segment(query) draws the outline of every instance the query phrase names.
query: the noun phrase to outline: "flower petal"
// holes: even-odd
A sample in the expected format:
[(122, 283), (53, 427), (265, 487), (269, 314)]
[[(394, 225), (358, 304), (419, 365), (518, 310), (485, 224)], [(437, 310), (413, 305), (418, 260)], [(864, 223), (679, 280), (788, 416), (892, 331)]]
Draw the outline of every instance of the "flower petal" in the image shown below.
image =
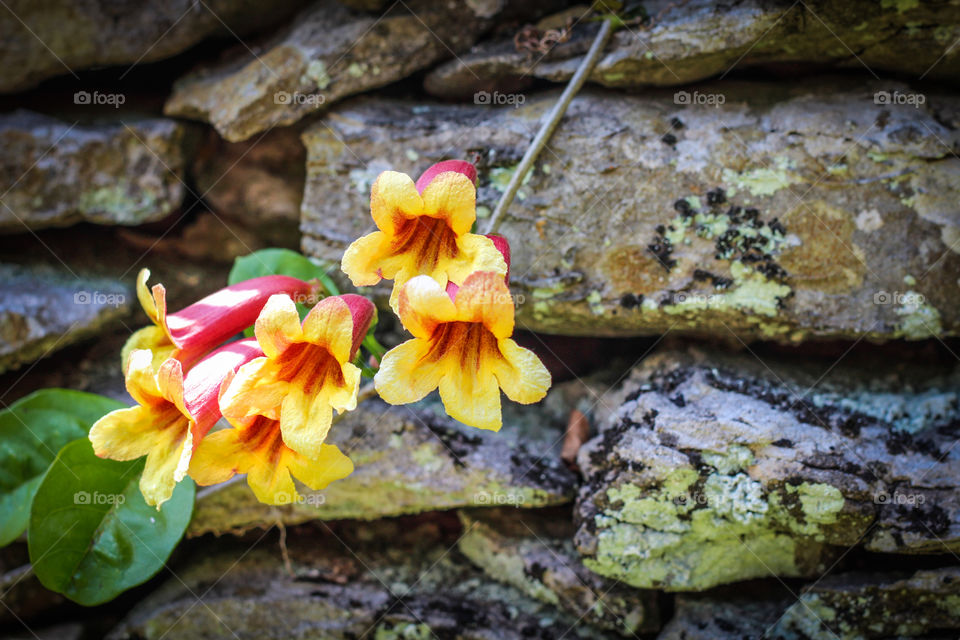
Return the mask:
[(401, 289), (398, 298), (398, 314), (405, 329), (416, 337), (429, 339), (438, 323), (453, 321), (456, 317), (456, 306), (443, 289), (446, 283), (441, 284), (428, 276), (418, 276), (410, 279)]
[[(160, 326), (161, 322), (160, 320), (161, 314), (155, 299), (147, 285), (150, 275), (150, 270), (146, 268), (142, 268), (138, 274), (136, 284), (137, 297), (145, 313), (156, 325)], [(164, 304), (163, 314), (165, 315), (165, 295), (160, 297)]]
[(360, 237), (348, 246), (342, 258), (341, 269), (350, 279), (355, 286), (373, 286), (381, 281), (380, 263), (389, 252), (389, 237), (379, 230), (370, 234)]
[(192, 417), (185, 405), (184, 394), (184, 377), (182, 364), (174, 358), (169, 358), (161, 364), (157, 371), (156, 378), (157, 385), (162, 396), (166, 401), (174, 405), (184, 416)]
[(152, 406), (162, 401), (161, 391), (158, 386), (153, 366), (154, 354), (148, 350), (135, 350), (130, 353), (125, 373), (125, 385), (128, 392), (140, 406)]
[(306, 395), (301, 388), (292, 385), (284, 400), (280, 413), (280, 426), (284, 443), (291, 449), (308, 457), (317, 456), (332, 424), (333, 411), (326, 393), (320, 392), (311, 396)]
[(250, 468), (247, 474), (247, 482), (259, 501), (266, 504), (279, 505), (290, 504), (296, 501), (299, 497), (289, 471), (285, 465), (279, 464), (256, 464)]
[(385, 402), (395, 405), (407, 404), (421, 400), (439, 385), (444, 369), (439, 362), (430, 362), (426, 360), (430, 345), (426, 339), (414, 338), (399, 345), (386, 353), (374, 378), (375, 387), (379, 395)]
[(403, 220), (419, 216), (423, 214), (423, 200), (418, 192), (412, 179), (405, 174), (392, 171), (385, 171), (378, 176), (371, 188), (371, 214), (377, 227), (388, 235), (393, 235)]
[(455, 234), (460, 235), (468, 233), (476, 219), (476, 188), (472, 181), (466, 176), (461, 173), (451, 171), (437, 174), (423, 190), (423, 213), (428, 216), (445, 220)]
[(126, 372), (131, 354), (134, 350), (142, 349), (149, 350), (153, 353), (153, 365), (155, 370), (169, 357), (173, 356), (175, 349), (164, 331), (155, 325), (150, 325), (135, 331), (127, 340), (122, 348), (121, 353), (122, 370)]
[(439, 384), (439, 391), (445, 410), (449, 416), (469, 426), (489, 430), (498, 431), (502, 425), (500, 398), (500, 390), (494, 375), (481, 356), (480, 367), (474, 370), (468, 370), (450, 359), (445, 359), (445, 374)]
[(139, 487), (147, 504), (158, 508), (171, 497), (176, 484), (186, 475), (192, 453), (192, 437), (189, 429), (185, 429), (179, 436), (171, 428), (159, 433), (153, 432), (160, 437), (156, 445), (147, 456), (145, 466), (139, 482)]
[(482, 322), (489, 331), (497, 338), (506, 338), (512, 335), (514, 327), (514, 307), (512, 298), (501, 274), (490, 272), (478, 272), (470, 275), (459, 288), (455, 301), (458, 320), (470, 322)]
[(100, 457), (123, 461), (136, 459), (149, 453), (156, 443), (156, 433), (153, 416), (150, 411), (140, 406), (112, 411), (96, 421), (89, 432), (89, 437), (96, 455)]
[(458, 238), (459, 255), (457, 259), (445, 261), (443, 265), (451, 280), (460, 285), (472, 274), (479, 271), (490, 271), (505, 277), (508, 267), (503, 255), (497, 248), (495, 243), (489, 238), (475, 234), (466, 234)]
[(493, 359), (492, 368), (499, 384), (509, 399), (522, 404), (530, 404), (540, 401), (546, 394), (551, 384), (551, 376), (548, 370), (533, 352), (520, 346), (511, 339), (506, 338), (498, 340), (498, 346), (502, 357)]
[(341, 375), (343, 376), (344, 382), (342, 386), (335, 386), (331, 385), (327, 390), (328, 394), (328, 401), (332, 408), (340, 412), (355, 410), (357, 403), (357, 396), (362, 375), (360, 368), (350, 363), (344, 363), (341, 367)]
[(255, 325), (255, 335), (265, 355), (271, 358), (275, 358), (287, 348), (290, 344), (302, 340), (301, 324), (295, 303), (288, 295), (278, 294), (270, 297), (258, 316)]
[(189, 475), (199, 484), (205, 486), (216, 484), (227, 481), (238, 473), (245, 473), (250, 466), (249, 455), (245, 450), (239, 438), (240, 430), (235, 428), (228, 428), (208, 434), (200, 443), (193, 455), (189, 467)]
[(275, 380), (274, 376), (275, 368), (266, 357), (255, 359), (241, 367), (231, 381), (223, 389), (219, 400), (221, 413), (230, 418), (243, 418), (259, 414), (269, 417), (278, 418), (278, 409), (289, 387), (289, 382)]
[(476, 184), (477, 176), (477, 172), (475, 166), (469, 162), (457, 160), (446, 160), (435, 164), (430, 167), (420, 176), (416, 182), (416, 189), (422, 194), (424, 189), (432, 182), (434, 178), (443, 173), (452, 171), (460, 173), (464, 175), (474, 184)]
[(334, 445), (323, 445), (319, 455), (315, 458), (308, 458), (290, 450), (284, 457), (284, 461), (294, 477), (312, 489), (319, 490), (324, 488), (332, 482), (349, 476), (354, 471), (354, 466), (351, 460)]
[(325, 347), (340, 363), (349, 362), (353, 341), (353, 318), (347, 303), (340, 298), (336, 296), (324, 298), (308, 313), (303, 322), (302, 334), (305, 340), (316, 345)]

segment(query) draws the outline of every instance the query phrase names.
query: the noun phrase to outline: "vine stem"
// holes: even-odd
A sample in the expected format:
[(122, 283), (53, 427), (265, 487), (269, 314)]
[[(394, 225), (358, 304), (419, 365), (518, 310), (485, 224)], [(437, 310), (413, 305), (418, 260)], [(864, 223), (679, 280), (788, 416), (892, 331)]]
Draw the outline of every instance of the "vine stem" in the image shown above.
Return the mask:
[[(245, 476), (235, 475), (233, 478), (221, 483), (203, 488), (197, 491), (195, 498), (198, 502), (222, 490), (240, 483), (245, 480)], [(357, 397), (357, 405), (377, 395), (375, 386), (372, 382), (360, 388)], [(333, 416), (332, 420), (332, 424), (336, 424), (346, 416), (346, 412)]]
[(613, 31), (612, 19), (607, 18), (602, 21), (601, 27), (585, 57), (540, 128), (513, 175), (503, 195), (500, 199), (488, 223), (485, 234), (491, 234), (497, 231), (505, 216), (505, 212), (512, 202), (523, 180), (565, 114), (570, 103), (594, 68)]

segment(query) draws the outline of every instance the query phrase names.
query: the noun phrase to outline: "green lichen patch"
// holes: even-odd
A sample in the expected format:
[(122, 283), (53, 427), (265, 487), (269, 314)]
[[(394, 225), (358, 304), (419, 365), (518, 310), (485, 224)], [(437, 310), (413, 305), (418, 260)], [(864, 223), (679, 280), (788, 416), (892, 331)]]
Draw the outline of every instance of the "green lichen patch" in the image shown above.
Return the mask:
[(808, 548), (821, 546), (823, 529), (836, 522), (845, 500), (838, 489), (829, 485), (808, 483), (771, 489), (740, 470), (753, 459), (743, 448), (730, 451), (725, 455), (709, 454), (703, 461), (725, 472), (707, 473), (681, 468), (668, 473), (660, 486), (653, 488), (629, 484), (607, 488), (604, 507), (595, 517), (596, 553), (585, 559), (585, 564), (597, 573), (616, 578), (638, 587), (677, 590), (703, 590), (727, 582), (770, 575), (797, 576), (810, 572)]

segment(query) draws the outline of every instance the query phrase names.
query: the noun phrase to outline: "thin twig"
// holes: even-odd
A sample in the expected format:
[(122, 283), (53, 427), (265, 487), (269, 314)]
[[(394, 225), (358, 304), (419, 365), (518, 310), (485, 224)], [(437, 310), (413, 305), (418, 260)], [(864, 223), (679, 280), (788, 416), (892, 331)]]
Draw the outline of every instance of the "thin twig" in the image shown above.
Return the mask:
[(588, 52), (551, 111), (524, 155), (490, 219), (485, 234), (491, 234), (497, 231), (524, 178), (531, 168), (539, 154), (563, 117), (570, 103), (594, 68), (613, 31), (612, 21), (605, 18)]

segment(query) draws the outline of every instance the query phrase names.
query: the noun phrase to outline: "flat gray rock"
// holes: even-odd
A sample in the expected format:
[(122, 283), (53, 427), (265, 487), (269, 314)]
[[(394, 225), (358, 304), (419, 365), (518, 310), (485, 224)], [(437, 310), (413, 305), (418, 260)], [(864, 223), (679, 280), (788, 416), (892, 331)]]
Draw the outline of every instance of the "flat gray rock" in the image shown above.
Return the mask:
[(237, 143), (226, 142), (214, 131), (210, 130), (192, 163), (192, 174), (196, 182), (196, 189), (213, 212), (232, 229), (239, 228), (255, 236), (248, 242), (262, 243), (260, 246), (298, 248), (300, 240), (299, 222), (305, 175), (306, 153), (300, 138), (300, 127), (293, 126), (274, 129), (265, 135)]
[[(875, 103), (876, 92), (910, 94), (905, 85), (843, 81), (791, 85), (730, 83), (686, 88), (692, 94), (725, 98), (723, 104), (675, 104), (673, 91), (652, 90), (639, 97), (595, 90), (580, 93), (523, 185), (500, 230), (513, 244), (512, 287), (524, 302), (518, 306), (518, 327), (567, 335), (641, 335), (671, 332), (798, 342), (812, 338), (916, 339), (957, 334), (960, 323), (960, 161), (951, 152), (960, 142), (955, 126), (960, 101), (930, 95), (921, 107)], [(369, 213), (370, 186), (380, 172), (392, 168), (415, 176), (435, 162), (452, 157), (473, 160), (479, 168), (478, 212), (481, 231), (557, 93), (531, 95), (521, 107), (459, 106), (387, 99), (360, 99), (341, 106), (303, 134), (308, 156), (302, 227), (306, 253), (336, 263), (349, 243), (374, 228)]]
[(582, 447), (577, 458), (585, 478), (576, 506), (577, 544), (588, 569), (638, 587), (691, 592), (739, 580), (769, 576), (810, 576), (824, 573), (843, 547), (858, 546), (880, 553), (945, 554), (960, 549), (959, 451), (955, 446), (960, 415), (960, 368), (887, 364), (886, 369), (842, 362), (834, 367), (777, 358), (707, 354), (694, 350), (663, 352), (639, 364), (621, 388), (603, 399), (610, 417), (600, 424), (600, 434)]
[[(354, 461), (355, 473), (317, 493), (302, 487), (303, 502), (277, 508), (259, 503), (244, 482), (217, 491), (199, 500), (188, 534), (219, 533), (269, 526), (279, 520), (290, 525), (311, 520), (359, 519), (364, 520), (459, 507), (509, 505), (529, 508), (570, 502), (574, 492), (574, 478), (550, 446), (559, 442), (561, 431), (540, 423), (538, 434), (505, 412), (505, 425), (499, 434), (466, 427), (423, 405), (391, 407), (378, 400), (369, 400), (333, 427), (329, 439)], [(525, 412), (530, 422), (545, 421), (534, 405)]]
[(0, 263), (0, 372), (14, 369), (44, 357), (77, 341), (97, 334), (128, 315), (136, 301), (132, 288), (121, 282), (105, 278), (77, 277), (65, 269), (28, 267)]
[(659, 613), (657, 597), (654, 592), (633, 589), (596, 575), (584, 567), (572, 543), (574, 528), (569, 512), (564, 510), (524, 510), (508, 507), (491, 509), (471, 509), (458, 512), (465, 531), (458, 543), (459, 550), (492, 578), (516, 588), (531, 597), (557, 606), (589, 624), (630, 637), (659, 630)]
[(109, 225), (136, 225), (162, 219), (179, 208), (186, 192), (184, 185), (190, 129), (184, 124), (163, 118), (144, 119), (120, 115), (119, 120), (104, 124), (85, 124), (71, 123), (22, 110), (0, 116), (0, 144), (3, 148), (0, 169), (6, 192), (0, 205), (0, 232), (12, 233), (84, 222)]
[(171, 568), (177, 574), (139, 604), (109, 638), (137, 639), (229, 637), (244, 640), (329, 638), (334, 639), (367, 638), (392, 639), (461, 638), (465, 640), (584, 638), (616, 638), (510, 587), (495, 582), (476, 569), (454, 549), (459, 531), (454, 517), (451, 522), (405, 518), (367, 523), (344, 523), (292, 530), (287, 534), (291, 574), (286, 573), (280, 551), (257, 536), (240, 541), (225, 539), (201, 545), (187, 561)]
[(232, 38), (242, 36), (277, 23), (304, 4), (303, 0), (293, 0), (274, 5), (248, 0), (171, 0), (130, 3), (95, 0), (55, 0), (38, 3), (32, 0), (8, 0), (5, 4), (5, 17), (0, 23), (0, 94), (28, 89), (53, 76), (66, 75), (94, 67), (121, 66), (153, 62), (181, 53), (210, 35)]
[(393, 4), (385, 13), (361, 11), (330, 0), (319, 0), (294, 18), (290, 25), (264, 43), (259, 52), (243, 51), (221, 64), (202, 68), (178, 81), (165, 106), (165, 114), (207, 121), (227, 140), (235, 143), (276, 126), (292, 124), (311, 113), (327, 107), (344, 97), (389, 84), (468, 48), (504, 14), (532, 14), (544, 2), (511, 6), (509, 2), (459, 0), (441, 3), (419, 0)]
[[(819, 0), (801, 3), (784, 0), (770, 1), (749, 0), (721, 6), (711, 0), (695, 0), (681, 4), (667, 0), (655, 0), (642, 6), (652, 20), (643, 25), (632, 25), (615, 32), (588, 81), (614, 88), (682, 85), (739, 70), (763, 67), (790, 77), (797, 68), (819, 69), (827, 66), (880, 75), (884, 73), (953, 81), (960, 75), (960, 56), (952, 46), (960, 32), (960, 10), (956, 5), (906, 2), (878, 4), (870, 0), (855, 0), (840, 4)], [(548, 29), (562, 30), (569, 18), (573, 26), (564, 42), (539, 50), (518, 50), (512, 37), (481, 42), (469, 52), (432, 70), (424, 80), (426, 90), (443, 98), (469, 98), (479, 91), (511, 93), (525, 88), (536, 79), (565, 83), (573, 75), (599, 28), (596, 23), (583, 20), (585, 5), (544, 20), (536, 36), (542, 39)]]
[(768, 632), (768, 637), (802, 637), (817, 640), (836, 638), (843, 640), (897, 636), (925, 636), (932, 633), (954, 631), (960, 628), (960, 567), (948, 567), (903, 574), (852, 573), (829, 576), (803, 591), (799, 599), (790, 606)]

